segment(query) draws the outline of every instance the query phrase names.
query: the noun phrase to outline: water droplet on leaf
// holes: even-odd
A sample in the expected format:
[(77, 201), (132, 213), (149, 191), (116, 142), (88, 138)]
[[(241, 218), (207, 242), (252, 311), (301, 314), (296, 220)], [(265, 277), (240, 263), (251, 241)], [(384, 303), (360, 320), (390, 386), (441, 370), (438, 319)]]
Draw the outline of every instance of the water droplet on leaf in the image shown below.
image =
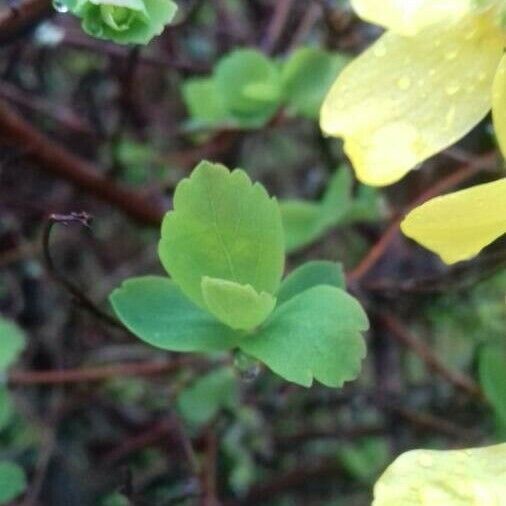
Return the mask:
[(68, 8), (66, 4), (61, 0), (53, 0), (52, 4), (54, 8), (57, 12), (64, 13), (68, 12), (69, 9)]
[(259, 375), (261, 370), (261, 366), (259, 362), (248, 355), (241, 351), (237, 351), (234, 355), (234, 360), (233, 364), (237, 371), (241, 380), (244, 382), (250, 383), (254, 381)]

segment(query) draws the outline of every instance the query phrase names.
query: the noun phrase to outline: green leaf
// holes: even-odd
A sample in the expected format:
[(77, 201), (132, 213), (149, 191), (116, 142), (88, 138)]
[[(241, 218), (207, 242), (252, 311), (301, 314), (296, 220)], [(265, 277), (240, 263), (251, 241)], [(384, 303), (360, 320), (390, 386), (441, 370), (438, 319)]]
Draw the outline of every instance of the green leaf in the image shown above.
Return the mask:
[(185, 81), (183, 85), (183, 97), (187, 108), (193, 121), (205, 125), (226, 124), (229, 116), (226, 110), (222, 99), (216, 88), (215, 81), (211, 78), (193, 78)]
[(289, 106), (296, 114), (312, 119), (317, 119), (319, 115), (319, 110), (328, 91), (340, 72), (348, 62), (348, 58), (336, 53), (330, 53), (317, 48), (300, 48), (295, 51), (285, 63), (282, 70), (282, 77), (285, 96)]
[(85, 32), (94, 37), (112, 41), (122, 44), (148, 44), (153, 37), (161, 34), (165, 26), (172, 21), (178, 9), (174, 1), (168, 0), (63, 0), (71, 12), (82, 20), (82, 27)]
[(14, 463), (7, 461), (0, 461), (0, 504), (7, 504), (9, 503), (18, 497), (25, 491), (27, 483), (26, 482), (26, 477), (23, 468)]
[(320, 225), (323, 230), (337, 225), (342, 221), (344, 216), (348, 213), (352, 204), (352, 193), (353, 181), (352, 174), (349, 168), (343, 165), (333, 175), (328, 185), (322, 200), (321, 204)]
[(333, 286), (344, 290), (346, 287), (346, 282), (344, 272), (341, 264), (328, 261), (310, 261), (290, 273), (283, 281), (277, 296), (279, 306), (280, 305), (312, 287), (323, 285)]
[(356, 378), (359, 373), (362, 359), (365, 357), (366, 349), (361, 333), (368, 329), (368, 320), (360, 304), (352, 297), (342, 290), (328, 286), (316, 286), (296, 296), (277, 308), (263, 329), (254, 336), (245, 338), (240, 344), (241, 349), (246, 353), (261, 361), (277, 374), (289, 381), (308, 387), (312, 385), (313, 378), (330, 387), (340, 387), (345, 382)]
[(375, 188), (363, 185), (360, 185), (358, 189), (356, 197), (352, 202), (348, 210), (342, 220), (342, 224), (350, 225), (356, 223), (372, 223), (380, 221), (383, 215), (382, 202), (379, 191)]
[(368, 485), (377, 476), (380, 471), (384, 470), (389, 458), (389, 449), (387, 440), (383, 437), (369, 437), (354, 443), (345, 443), (341, 448), (339, 454), (339, 458), (348, 472), (359, 481)]
[(239, 49), (222, 58), (216, 67), (214, 76), (217, 90), (221, 97), (227, 110), (234, 116), (245, 119), (250, 118), (259, 122), (265, 122), (275, 113), (280, 104), (282, 88), (280, 72), (274, 63), (261, 53), (252, 49)]
[(131, 506), (130, 500), (124, 495), (117, 492), (108, 495), (100, 502), (100, 506)]
[(502, 423), (506, 423), (506, 346), (497, 344), (489, 344), (482, 347), (479, 357), (479, 373), (480, 383), (487, 399), (493, 407)]
[(284, 266), (284, 241), (280, 212), (276, 199), (270, 198), (260, 183), (252, 184), (245, 172), (238, 170), (231, 172), (224, 166), (203, 161), (193, 172), (189, 179), (185, 179), (177, 186), (174, 197), (174, 210), (167, 214), (162, 224), (162, 235), (159, 246), (159, 256), (164, 266), (185, 295), (202, 308), (206, 307), (201, 288), (202, 280), (204, 276), (230, 281), (242, 285), (251, 285), (257, 293), (275, 294), (278, 289)]
[(23, 333), (19, 327), (12, 322), (0, 317), (0, 372), (5, 370), (14, 362), (15, 362), (25, 347), (25, 338)]
[(294, 200), (284, 200), (280, 202), (280, 207), (285, 237), (285, 249), (289, 253), (308, 245), (318, 238), (322, 232), (319, 221), (321, 209), (318, 203), (307, 202), (293, 199)]
[(203, 352), (224, 350), (233, 348), (240, 339), (240, 335), (219, 322), (211, 315), (203, 311), (189, 301), (172, 281), (163, 277), (148, 276), (126, 280), (121, 287), (113, 291), (110, 297), (111, 303), (117, 315), (127, 328), (144, 341), (153, 346), (167, 350), (182, 352)]
[(417, 450), (404, 453), (387, 469), (375, 486), (373, 506), (480, 506), (503, 505), (506, 489), (506, 444), (482, 448), (445, 451)]
[(180, 393), (177, 399), (177, 407), (181, 415), (188, 424), (195, 427), (200, 427), (210, 422), (222, 408), (232, 409), (237, 405), (238, 399), (237, 381), (232, 369), (228, 367), (213, 371), (204, 376), (199, 378), (191, 385)]
[(261, 324), (270, 314), (273, 310), (276, 304), (276, 298), (265, 292), (258, 294), (251, 285), (241, 285), (234, 282), (208, 277), (204, 277), (202, 283), (202, 291), (206, 305), (209, 311), (217, 317), (220, 321), (236, 330), (250, 330)]
[(300, 200), (285, 200), (280, 203), (283, 225), (285, 232), (285, 242), (287, 252), (292, 252), (310, 244), (319, 238), (327, 231), (344, 220), (352, 205), (351, 195), (353, 182), (350, 170), (343, 166), (335, 172), (331, 179), (321, 202), (317, 203)]
[(10, 420), (12, 416), (13, 411), (12, 404), (8, 390), (4, 387), (0, 386), (0, 431), (7, 425)]

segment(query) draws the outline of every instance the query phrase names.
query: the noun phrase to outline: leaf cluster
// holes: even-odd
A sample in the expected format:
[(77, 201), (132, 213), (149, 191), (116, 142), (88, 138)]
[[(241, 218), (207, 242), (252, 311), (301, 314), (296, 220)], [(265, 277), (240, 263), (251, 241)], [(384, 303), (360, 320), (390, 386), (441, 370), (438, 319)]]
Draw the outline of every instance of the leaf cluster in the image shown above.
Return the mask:
[(329, 262), (310, 262), (295, 270), (282, 281), (285, 256), (283, 227), (279, 205), (259, 183), (253, 184), (243, 170), (230, 171), (225, 166), (202, 162), (191, 175), (177, 186), (174, 197), (174, 209), (166, 215), (162, 226), (159, 254), (161, 262), (171, 278), (150, 276), (128, 280), (111, 294), (111, 302), (118, 316), (131, 331), (149, 344), (166, 350), (184, 352), (212, 352), (239, 349), (264, 364), (286, 380), (309, 387), (315, 379), (327, 386), (336, 387), (357, 377), (366, 347), (361, 335), (368, 327), (368, 320), (360, 304), (346, 292), (343, 273), (339, 265)]
[(207, 77), (190, 78), (183, 84), (183, 97), (191, 118), (190, 125), (195, 128), (236, 127), (245, 129), (263, 127), (276, 113), (284, 105), (290, 113), (313, 120), (317, 118), (322, 101), (333, 81), (348, 61), (341, 53), (333, 53), (317, 48), (306, 47), (297, 49), (284, 61), (273, 59), (254, 49), (238, 49), (222, 57), (217, 63), (211, 76)]
[(135, 44), (146, 45), (156, 36), (160, 35), (167, 24), (171, 22), (177, 12), (177, 5), (171, 0), (59, 0), (59, 5), (63, 6), (63, 10), (69, 11), (80, 19), (83, 30), (92, 37), (108, 40), (121, 44)]
[(286, 249), (289, 254), (312, 243), (320, 238), (330, 230), (342, 226), (360, 222), (372, 222), (378, 220), (381, 215), (381, 209), (379, 196), (376, 190), (370, 187), (360, 186), (356, 195), (353, 195), (353, 180), (352, 175), (348, 167), (344, 165), (337, 169), (331, 178), (320, 201), (309, 201), (298, 199), (287, 199), (279, 201), (285, 235)]

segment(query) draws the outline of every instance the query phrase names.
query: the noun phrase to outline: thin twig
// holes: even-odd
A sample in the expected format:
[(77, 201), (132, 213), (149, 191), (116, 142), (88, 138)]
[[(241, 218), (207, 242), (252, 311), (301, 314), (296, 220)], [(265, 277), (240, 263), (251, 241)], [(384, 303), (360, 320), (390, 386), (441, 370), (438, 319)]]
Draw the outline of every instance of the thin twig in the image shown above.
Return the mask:
[(416, 207), (429, 200), (461, 184), (470, 179), (486, 168), (494, 166), (497, 158), (495, 153), (490, 153), (474, 160), (467, 164), (462, 166), (457, 170), (447, 177), (439, 181), (424, 192), (410, 204), (407, 207), (402, 213), (393, 220), (377, 242), (373, 246), (365, 257), (354, 270), (349, 273), (348, 280), (351, 283), (357, 283), (367, 275), (374, 267), (400, 232), (400, 225), (403, 220), (404, 216)]
[(109, 314), (101, 310), (85, 293), (57, 270), (53, 261), (50, 248), (50, 242), (51, 232), (55, 224), (64, 224), (62, 225), (77, 224), (89, 229), (91, 223), (92, 217), (88, 214), (84, 212), (79, 213), (72, 213), (68, 215), (62, 215), (52, 214), (48, 219), (43, 232), (43, 256), (47, 270), (52, 279), (65, 289), (79, 304), (91, 314), (109, 324), (118, 328), (125, 329), (121, 323)]
[(48, 385), (100, 382), (116, 377), (151, 376), (170, 373), (189, 366), (202, 365), (204, 361), (189, 357), (182, 357), (168, 361), (144, 362), (136, 362), (84, 368), (61, 370), (37, 371), (11, 371), (8, 377), (8, 384), (15, 386)]
[(458, 389), (473, 397), (483, 399), (483, 394), (480, 388), (472, 379), (457, 371), (453, 371), (446, 366), (427, 344), (415, 337), (406, 326), (403, 325), (393, 314), (383, 312), (377, 316), (393, 337), (407, 347), (417, 355), (425, 365), (428, 370), (437, 374)]
[(294, 0), (277, 0), (275, 9), (270, 23), (268, 26), (264, 41), (263, 41), (262, 46), (265, 52), (271, 54), (275, 52), (277, 45), (285, 29), (291, 11), (293, 6)]
[(150, 198), (109, 180), (91, 163), (82, 159), (59, 144), (50, 139), (25, 120), (4, 102), (0, 100), (0, 137), (4, 143), (24, 151), (26, 158), (36, 162), (35, 167), (47, 173), (72, 183), (80, 189), (110, 204), (141, 224), (159, 226), (164, 213), (164, 209), (160, 199)]

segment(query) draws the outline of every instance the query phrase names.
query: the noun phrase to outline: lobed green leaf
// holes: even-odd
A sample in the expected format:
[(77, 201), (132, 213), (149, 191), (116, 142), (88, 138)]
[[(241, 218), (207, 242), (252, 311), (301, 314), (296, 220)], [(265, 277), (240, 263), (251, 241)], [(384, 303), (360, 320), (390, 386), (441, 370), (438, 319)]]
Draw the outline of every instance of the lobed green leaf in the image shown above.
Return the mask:
[(328, 261), (310, 261), (290, 273), (283, 281), (277, 296), (279, 306), (280, 305), (307, 290), (314, 287), (321, 285), (333, 286), (345, 290), (346, 286), (346, 282), (344, 272), (341, 264)]
[(265, 292), (257, 293), (251, 285), (241, 285), (234, 282), (213, 278), (205, 276), (202, 282), (202, 291), (207, 308), (216, 318), (230, 327), (237, 330), (250, 330), (261, 324), (272, 312), (276, 304), (276, 298)]
[(148, 276), (139, 278), (133, 278), (125, 281), (121, 287), (113, 291), (109, 298), (117, 315), (127, 328), (145, 342), (153, 346), (167, 350), (181, 352), (207, 352), (225, 350), (235, 347), (242, 336), (216, 320), (213, 316), (199, 308), (186, 298), (172, 281), (163, 277)]
[(240, 285), (251, 285), (256, 292), (274, 294), (278, 289), (284, 266), (284, 243), (280, 212), (277, 201), (269, 196), (261, 185), (252, 183), (246, 174), (240, 170), (229, 172), (227, 168), (221, 165), (202, 162), (193, 172), (189, 179), (185, 179), (178, 185), (174, 197), (174, 210), (167, 214), (162, 225), (162, 235), (159, 245), (159, 255), (163, 265), (185, 295), (202, 308), (207, 308), (202, 292), (202, 280), (205, 276), (234, 282)]
[(320, 108), (327, 93), (340, 72), (350, 60), (339, 53), (332, 53), (316, 48), (307, 47), (295, 50), (285, 63), (282, 70), (282, 76), (285, 98), (290, 108), (298, 115), (312, 119), (318, 119)]
[(360, 370), (361, 362), (366, 352), (365, 344), (361, 333), (368, 329), (368, 320), (360, 304), (343, 290), (328, 286), (316, 286), (292, 298), (277, 308), (264, 327), (255, 335), (245, 339), (240, 345), (243, 351), (264, 363), (277, 374), (289, 381), (308, 387), (312, 385), (314, 379), (329, 387), (340, 387), (345, 382), (356, 378)]

